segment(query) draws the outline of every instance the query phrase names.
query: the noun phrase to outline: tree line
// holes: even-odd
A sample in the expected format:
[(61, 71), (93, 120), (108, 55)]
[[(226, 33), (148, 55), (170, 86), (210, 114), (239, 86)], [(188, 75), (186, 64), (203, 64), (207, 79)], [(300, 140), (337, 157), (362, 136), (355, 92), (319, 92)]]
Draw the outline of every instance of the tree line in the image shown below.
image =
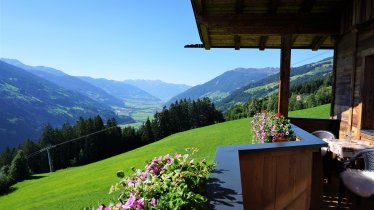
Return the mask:
[[(27, 178), (30, 174), (48, 172), (49, 168), (47, 153), (43, 152), (37, 153), (43, 148), (55, 145), (60, 145), (50, 149), (51, 158), (53, 163), (54, 170), (91, 163), (97, 161), (131, 150), (156, 141), (175, 133), (224, 121), (223, 114), (215, 108), (214, 104), (207, 98), (195, 100), (181, 100), (171, 104), (169, 108), (164, 107), (160, 112), (156, 112), (152, 120), (148, 118), (144, 124), (138, 128), (131, 126), (127, 126), (121, 129), (114, 118), (107, 120), (105, 124), (100, 116), (85, 119), (80, 117), (74, 125), (67, 123), (56, 129), (50, 125), (45, 126), (41, 135), (37, 142), (28, 139), (21, 145), (17, 148), (12, 149), (8, 148), (0, 155), (0, 193), (6, 191), (10, 186), (16, 182)], [(75, 140), (67, 143), (63, 143), (70, 140)], [(89, 135), (93, 133), (97, 133), (94, 135)]]
[[(317, 106), (329, 103), (331, 103), (332, 97), (332, 74), (330, 73), (321, 78), (313, 79), (306, 82), (299, 82), (292, 84), (290, 88), (289, 103), (289, 111), (298, 110)], [(236, 104), (229, 109), (225, 114), (225, 120), (232, 120), (239, 119), (247, 117), (251, 117), (255, 114), (264, 110), (272, 111), (276, 112), (278, 99), (277, 93), (262, 98), (258, 98), (254, 96), (246, 103), (240, 103)]]

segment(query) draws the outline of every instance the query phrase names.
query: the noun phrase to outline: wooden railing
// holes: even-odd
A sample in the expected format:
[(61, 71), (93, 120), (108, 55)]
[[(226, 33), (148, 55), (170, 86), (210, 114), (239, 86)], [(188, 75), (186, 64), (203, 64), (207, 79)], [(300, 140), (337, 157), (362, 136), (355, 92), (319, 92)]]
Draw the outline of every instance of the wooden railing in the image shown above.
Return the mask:
[(331, 132), (337, 137), (339, 137), (339, 134), (340, 120), (332, 119), (327, 119), (309, 118), (289, 117), (291, 123), (301, 128), (306, 131), (311, 132), (319, 130), (326, 130)]
[(320, 153), (320, 147), (327, 146), (327, 144), (314, 136), (298, 127), (293, 125), (293, 130), (302, 139), (299, 141), (295, 141), (275, 143), (255, 144), (231, 146), (218, 147), (216, 153), (215, 160), (218, 164), (211, 174), (209, 183), (207, 185), (210, 209), (270, 209), (274, 210), (283, 209), (320, 209), (322, 201), (322, 161)]

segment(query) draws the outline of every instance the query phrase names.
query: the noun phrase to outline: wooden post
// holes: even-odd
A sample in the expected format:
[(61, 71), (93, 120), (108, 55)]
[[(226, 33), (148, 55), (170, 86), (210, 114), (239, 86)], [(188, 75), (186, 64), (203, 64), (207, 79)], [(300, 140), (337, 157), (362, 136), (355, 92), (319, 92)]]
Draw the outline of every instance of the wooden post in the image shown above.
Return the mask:
[(278, 112), (282, 114), (283, 116), (287, 117), (288, 115), (289, 92), (290, 74), (291, 51), (292, 36), (291, 34), (281, 35), (281, 46), (280, 67), (280, 76), (279, 83), (278, 104)]

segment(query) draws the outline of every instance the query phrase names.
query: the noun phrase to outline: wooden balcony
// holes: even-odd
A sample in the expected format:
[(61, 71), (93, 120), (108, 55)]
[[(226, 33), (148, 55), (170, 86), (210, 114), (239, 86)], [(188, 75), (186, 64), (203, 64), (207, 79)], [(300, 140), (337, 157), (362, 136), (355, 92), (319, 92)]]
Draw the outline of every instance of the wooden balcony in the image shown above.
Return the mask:
[(328, 145), (327, 144), (309, 133), (298, 127), (293, 124), (293, 129), (297, 136), (302, 139), (299, 141), (231, 146), (219, 147), (217, 149), (215, 160), (218, 164), (212, 173), (208, 188), (209, 205), (211, 209), (321, 209), (322, 203), (323, 178), (322, 175), (322, 159), (320, 153), (320, 148)]

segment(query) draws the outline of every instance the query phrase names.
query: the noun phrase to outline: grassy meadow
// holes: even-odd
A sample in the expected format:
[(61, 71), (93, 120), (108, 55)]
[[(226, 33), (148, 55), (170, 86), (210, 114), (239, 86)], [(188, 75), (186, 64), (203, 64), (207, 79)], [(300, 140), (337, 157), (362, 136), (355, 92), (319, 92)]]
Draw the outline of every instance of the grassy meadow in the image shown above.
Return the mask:
[[(53, 173), (41, 174), (34, 175), (31, 179), (18, 183), (13, 186), (13, 191), (5, 195), (0, 196), (0, 209), (82, 209), (86, 207), (95, 207), (102, 203), (108, 204), (110, 200), (115, 198), (117, 194), (109, 195), (108, 192), (111, 185), (118, 181), (115, 174), (119, 170), (124, 169), (125, 173), (129, 173), (132, 166), (143, 169), (145, 161), (157, 156), (166, 154), (183, 153), (185, 148), (190, 147), (197, 147), (199, 150), (195, 157), (200, 160), (205, 159), (210, 162), (214, 159), (216, 148), (221, 145), (250, 144), (252, 139), (250, 128), (250, 119), (247, 118), (218, 124), (191, 130), (184, 132), (172, 135), (164, 139), (146, 146), (94, 163), (88, 165), (60, 170)], [(329, 114), (329, 104), (306, 110), (290, 112), (290, 116), (315, 117), (321, 117), (326, 118)]]
[(321, 118), (325, 119), (330, 118), (330, 112), (331, 104), (326, 104), (324, 105), (323, 105), (307, 109), (292, 111), (293, 112), (289, 112), (289, 116), (292, 117), (296, 117), (315, 118)]

